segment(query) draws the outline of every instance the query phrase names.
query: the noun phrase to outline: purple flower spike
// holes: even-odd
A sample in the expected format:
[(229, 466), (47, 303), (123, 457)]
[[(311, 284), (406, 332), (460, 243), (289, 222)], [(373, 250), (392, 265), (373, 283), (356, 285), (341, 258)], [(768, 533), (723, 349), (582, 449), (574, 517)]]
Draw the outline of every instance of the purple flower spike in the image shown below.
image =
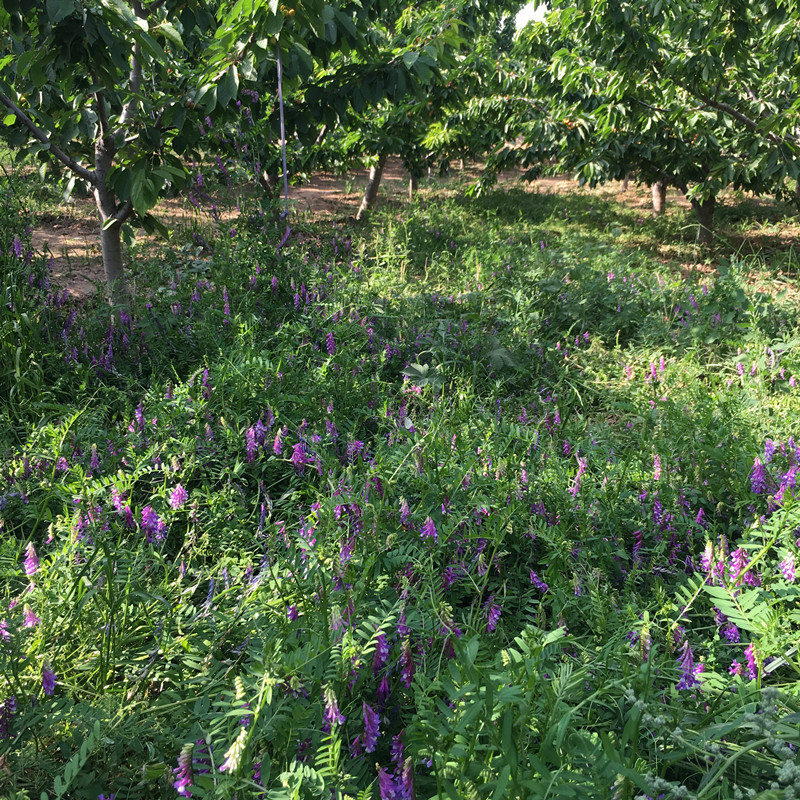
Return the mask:
[(548, 585), (542, 580), (534, 570), (530, 570), (530, 582), (538, 589), (544, 593), (546, 593), (549, 589)]
[(746, 648), (744, 653), (747, 666), (748, 678), (755, 681), (758, 676), (757, 651), (752, 641)]
[(191, 788), (193, 784), (192, 763), (192, 759), (194, 748), (194, 743), (189, 743), (184, 745), (179, 755), (177, 767), (172, 770), (176, 777), (174, 783), (174, 787), (178, 795), (185, 797), (191, 797)]
[(378, 777), (380, 796), (381, 800), (401, 800), (401, 793), (398, 786), (390, 775), (382, 766), (378, 771)]
[(496, 628), (498, 622), (502, 612), (501, 606), (495, 602), (494, 596), (490, 596), (484, 606), (484, 612), (487, 618), (486, 627), (486, 632), (493, 632)]
[(438, 541), (438, 533), (434, 523), (429, 515), (422, 526), (421, 533), (422, 538), (432, 538), (434, 542)]
[(24, 563), (24, 568), (26, 575), (33, 576), (38, 571), (39, 565), (39, 560), (32, 542), (27, 545), (25, 552), (26, 556)]
[(185, 503), (188, 498), (188, 493), (179, 483), (172, 492), (169, 499), (170, 506), (174, 509), (178, 509)]
[(324, 722), (330, 726), (343, 724), (346, 718), (339, 710), (336, 696), (332, 688), (327, 687), (324, 693), (325, 703)]
[(767, 490), (767, 475), (765, 467), (760, 458), (756, 457), (750, 474), (751, 490), (754, 494), (764, 494)]
[(335, 355), (336, 350), (336, 346), (333, 334), (334, 333), (330, 332), (326, 336), (326, 348), (329, 355), (331, 356)]
[(45, 661), (43, 665), (42, 674), (42, 683), (44, 694), (51, 697), (54, 693), (56, 684), (56, 676), (48, 661)]
[(680, 660), (681, 672), (681, 677), (679, 682), (676, 687), (677, 691), (688, 690), (699, 684), (695, 676), (694, 660), (692, 650), (687, 639), (684, 643), (682, 651), (682, 656)]
[(364, 733), (364, 750), (368, 753), (374, 752), (379, 734), (380, 715), (376, 712), (365, 702), (363, 702), (363, 716), (365, 732)]
[(24, 616), (24, 627), (33, 628), (41, 622), (41, 619), (34, 613), (29, 604), (26, 603), (23, 608)]
[(390, 649), (387, 638), (384, 633), (381, 632), (377, 637), (377, 644), (375, 653), (373, 657), (373, 673), (376, 675), (387, 662), (388, 660)]
[(796, 580), (796, 567), (794, 553), (790, 553), (779, 563), (779, 568), (784, 578), (787, 582), (792, 583)]

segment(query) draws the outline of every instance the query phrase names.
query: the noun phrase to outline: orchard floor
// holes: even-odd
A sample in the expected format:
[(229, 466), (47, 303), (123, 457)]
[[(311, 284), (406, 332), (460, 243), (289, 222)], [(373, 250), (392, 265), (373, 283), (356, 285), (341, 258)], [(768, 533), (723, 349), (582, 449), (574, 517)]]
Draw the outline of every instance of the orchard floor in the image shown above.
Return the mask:
[[(52, 255), (54, 282), (78, 299), (87, 299), (103, 285), (104, 275), (99, 243), (99, 227), (92, 198), (76, 198), (52, 208), (42, 215), (32, 237), (34, 248)], [(800, 227), (795, 220), (776, 217), (772, 202), (730, 194), (723, 199), (722, 207), (742, 209), (740, 214), (732, 213), (734, 225), (719, 225), (725, 251), (751, 254), (794, 253), (795, 248), (800, 249)], [(315, 174), (307, 184), (290, 187), (289, 196), (294, 219), (354, 223), (368, 173), (362, 169), (354, 177), (324, 173)], [(218, 223), (213, 222), (208, 211), (196, 209), (184, 196), (163, 201), (154, 212), (172, 233), (170, 246), (175, 247), (191, 239), (194, 232), (209, 240), (222, 227), (233, 224), (239, 213), (240, 202), (253, 194), (252, 184), (244, 187), (223, 188), (215, 197), (218, 205)], [(595, 189), (580, 187), (570, 177), (544, 177), (528, 183), (521, 182), (521, 171), (509, 171), (499, 176), (498, 186), (520, 184), (530, 193), (589, 196), (601, 201), (596, 217), (606, 218), (605, 204), (620, 204), (640, 215), (637, 220), (642, 226), (651, 213), (650, 189), (631, 182), (624, 192), (621, 182), (613, 182)], [(686, 247), (677, 247), (665, 236), (652, 243), (664, 265), (671, 264), (683, 273), (714, 271), (715, 266), (707, 251), (696, 248), (687, 255)], [(408, 201), (408, 177), (399, 159), (389, 159), (380, 190), (379, 204), (400, 206)], [(420, 182), (422, 195), (438, 188), (446, 193), (463, 191), (480, 176), (480, 165), (468, 165), (463, 169), (454, 168), (447, 178), (434, 177)], [(679, 214), (691, 221), (690, 204), (680, 192), (671, 188), (667, 197), (667, 216)], [(163, 245), (163, 240), (140, 233), (135, 248), (128, 251), (128, 267), (133, 266), (138, 253), (147, 254)], [(613, 205), (608, 207), (608, 219), (613, 220)], [(787, 277), (795, 277), (790, 266)]]

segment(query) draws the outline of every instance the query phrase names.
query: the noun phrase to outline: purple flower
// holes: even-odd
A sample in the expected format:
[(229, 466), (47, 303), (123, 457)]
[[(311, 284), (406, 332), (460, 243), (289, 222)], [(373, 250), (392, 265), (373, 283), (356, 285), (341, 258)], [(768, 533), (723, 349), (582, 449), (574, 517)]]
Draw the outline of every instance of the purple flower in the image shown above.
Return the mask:
[(544, 593), (548, 591), (549, 589), (548, 585), (542, 580), (534, 570), (530, 570), (530, 582), (538, 589)]
[(148, 505), (142, 511), (142, 528), (145, 533), (148, 542), (160, 542), (165, 538), (166, 524), (158, 515), (152, 507)]
[(764, 494), (767, 490), (767, 474), (764, 465), (758, 457), (756, 457), (750, 474), (751, 491), (756, 494)]
[(568, 493), (574, 498), (579, 494), (581, 486), (582, 477), (586, 470), (587, 463), (587, 459), (579, 457), (577, 458), (578, 464), (578, 470), (575, 476), (572, 486), (568, 489)]
[(487, 619), (486, 626), (486, 632), (493, 632), (496, 628), (498, 622), (502, 612), (501, 606), (494, 601), (494, 596), (490, 596), (484, 606), (484, 613)]
[(56, 683), (56, 676), (49, 662), (45, 661), (43, 664), (42, 673), (42, 684), (45, 695), (50, 696), (54, 694)]
[(391, 692), (387, 675), (385, 674), (382, 678), (376, 693), (376, 697), (381, 708), (385, 708), (387, 702)]
[(661, 460), (660, 456), (656, 454), (654, 457), (654, 473), (653, 480), (656, 481), (660, 480), (662, 472), (662, 467)]
[(25, 550), (26, 556), (24, 563), (24, 568), (26, 575), (33, 576), (38, 571), (39, 565), (39, 560), (32, 542), (29, 542)]
[(299, 615), (296, 605), (288, 605), (287, 608), (287, 618), (289, 621), (293, 621), (297, 619)]
[(740, 633), (738, 627), (733, 623), (729, 623), (723, 630), (723, 634), (728, 642), (734, 643), (738, 643), (740, 640)]
[(188, 743), (183, 746), (179, 755), (177, 767), (173, 769), (176, 779), (174, 782), (174, 787), (178, 795), (186, 797), (191, 797), (191, 788), (193, 784), (192, 765), (192, 759), (194, 748), (194, 743)]
[(714, 548), (713, 543), (709, 540), (707, 540), (705, 545), (703, 554), (700, 561), (701, 568), (704, 572), (708, 573), (713, 563), (714, 553)]
[(684, 643), (682, 651), (682, 656), (679, 662), (681, 669), (681, 677), (679, 682), (676, 687), (677, 691), (688, 690), (699, 684), (695, 676), (694, 660), (692, 650), (687, 639)]
[(188, 498), (188, 493), (179, 483), (172, 492), (169, 500), (170, 506), (174, 509), (178, 509), (185, 503)]
[(766, 439), (765, 443), (764, 452), (764, 463), (768, 464), (772, 461), (776, 448), (776, 443), (770, 439)]
[(380, 796), (381, 800), (401, 800), (400, 789), (391, 776), (382, 766), (378, 771), (378, 777)]
[(326, 348), (329, 355), (332, 356), (335, 354), (336, 348), (334, 337), (332, 332), (328, 332), (326, 336)]
[(752, 641), (746, 648), (744, 653), (747, 666), (748, 678), (751, 680), (755, 680), (758, 676), (757, 651)]
[(438, 541), (438, 533), (434, 523), (429, 515), (422, 526), (421, 533), (422, 538), (432, 538), (434, 542)]
[(329, 686), (324, 690), (325, 710), (323, 719), (326, 725), (330, 726), (343, 724), (346, 718), (339, 710), (336, 696), (332, 688)]
[(793, 553), (789, 553), (779, 564), (779, 568), (784, 578), (787, 582), (792, 583), (796, 580), (796, 571), (795, 558)]
[(740, 676), (742, 673), (742, 665), (735, 659), (731, 664), (729, 668), (729, 673), (733, 676)]
[(379, 733), (380, 716), (365, 702), (363, 702), (364, 738), (364, 748), (367, 753), (374, 753)]
[(249, 427), (246, 432), (246, 454), (247, 462), (250, 463), (254, 461), (258, 448), (255, 431), (253, 427)]
[(41, 619), (34, 613), (29, 604), (26, 603), (23, 608), (24, 618), (24, 627), (32, 628), (41, 622)]
[(411, 513), (409, 505), (404, 497), (401, 502), (400, 509), (400, 520), (402, 525), (407, 525), (409, 521)]
[(373, 660), (373, 673), (376, 675), (388, 661), (390, 648), (387, 638), (383, 632), (380, 632), (376, 638), (377, 645)]
[(6, 641), (10, 641), (11, 635), (8, 629), (8, 624), (6, 619), (0, 619), (0, 639)]
[(739, 581), (740, 577), (747, 568), (749, 561), (746, 550), (740, 547), (731, 553), (730, 568), (730, 581), (735, 584)]
[(307, 454), (305, 445), (303, 442), (299, 442), (293, 446), (292, 455), (290, 460), (295, 470), (302, 472), (305, 465), (313, 462), (312, 461)]
[(281, 455), (283, 448), (283, 437), (284, 433), (283, 429), (279, 429), (276, 434), (273, 444), (273, 451), (275, 455)]

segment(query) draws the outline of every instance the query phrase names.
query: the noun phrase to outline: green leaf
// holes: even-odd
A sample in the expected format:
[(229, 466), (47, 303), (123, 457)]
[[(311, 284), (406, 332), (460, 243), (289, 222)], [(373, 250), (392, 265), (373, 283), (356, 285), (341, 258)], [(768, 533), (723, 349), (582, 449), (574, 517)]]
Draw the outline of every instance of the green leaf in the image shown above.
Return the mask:
[(419, 53), (415, 51), (408, 51), (403, 54), (403, 61), (407, 69), (411, 69), (419, 58)]
[(72, 14), (75, 10), (75, 5), (74, 0), (48, 0), (46, 5), (48, 17), (52, 25), (57, 24)]
[(16, 118), (15, 114), (11, 113), (4, 116), (3, 120), (3, 124), (8, 127), (12, 126), (16, 122)]
[(154, 31), (156, 33), (161, 33), (163, 36), (181, 49), (185, 49), (180, 33), (177, 30), (171, 23), (165, 21), (160, 23)]
[(239, 80), (238, 72), (235, 65), (231, 65), (225, 74), (217, 89), (217, 101), (223, 107), (227, 106), (231, 99), (235, 98), (238, 92)]

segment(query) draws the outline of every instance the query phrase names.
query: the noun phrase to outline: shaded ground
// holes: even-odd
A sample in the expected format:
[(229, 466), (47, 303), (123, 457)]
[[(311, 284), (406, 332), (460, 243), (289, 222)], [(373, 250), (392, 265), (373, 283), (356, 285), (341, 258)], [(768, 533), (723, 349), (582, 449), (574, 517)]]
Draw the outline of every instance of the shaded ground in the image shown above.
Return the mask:
[[(32, 236), (34, 249), (52, 254), (54, 280), (79, 299), (88, 297), (105, 280), (99, 246), (99, 227), (93, 201), (89, 199), (77, 199), (60, 207), (65, 213), (43, 215)], [(788, 278), (797, 277), (796, 249), (800, 254), (800, 227), (776, 216), (774, 204), (749, 198), (728, 197), (718, 213), (718, 228), (724, 230), (725, 244), (729, 250), (775, 262), (777, 272)], [(359, 206), (367, 178), (367, 170), (345, 176), (323, 173), (313, 176), (307, 184), (289, 189), (290, 204), (295, 214), (321, 219), (352, 221)], [(209, 214), (197, 210), (185, 197), (163, 201), (154, 211), (175, 234), (175, 240), (182, 243), (189, 240), (193, 232), (207, 238), (237, 218), (239, 200), (254, 193), (253, 187), (234, 187), (226, 200), (219, 199), (219, 223), (213, 223)], [(621, 183), (614, 182), (593, 190), (580, 187), (569, 177), (558, 177), (522, 184), (528, 192), (547, 194), (579, 194), (622, 205), (641, 214), (637, 221), (643, 225), (651, 216), (651, 194), (649, 188), (630, 183), (624, 192)], [(657, 254), (665, 262), (678, 263), (683, 274), (713, 271), (714, 267), (700, 251), (687, 261), (684, 247), (666, 237), (656, 239)], [(378, 204), (400, 204), (408, 201), (408, 176), (398, 159), (390, 159), (386, 166)], [(469, 165), (464, 170), (455, 169), (447, 178), (432, 177), (428, 184), (460, 192), (479, 176), (480, 166)], [(670, 188), (667, 198), (667, 209), (687, 211), (691, 205), (679, 191)], [(140, 251), (151, 252), (162, 242), (154, 237), (143, 236), (137, 240)], [(499, 176), (498, 185), (517, 183), (520, 172), (512, 171)], [(602, 214), (598, 224), (610, 221)]]

